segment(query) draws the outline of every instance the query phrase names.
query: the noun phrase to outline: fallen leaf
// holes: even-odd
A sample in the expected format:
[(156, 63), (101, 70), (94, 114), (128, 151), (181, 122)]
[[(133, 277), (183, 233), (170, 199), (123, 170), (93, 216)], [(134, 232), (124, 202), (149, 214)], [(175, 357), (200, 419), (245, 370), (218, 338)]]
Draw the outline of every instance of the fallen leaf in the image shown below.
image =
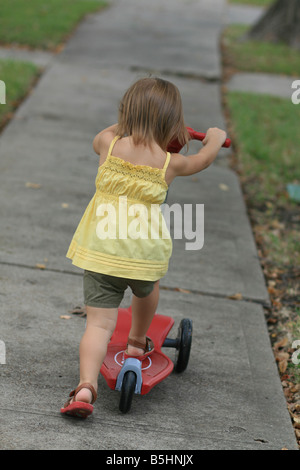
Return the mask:
[(291, 377), (287, 374), (286, 373), (283, 377), (282, 375), (282, 380), (285, 380), (290, 378)]
[(275, 356), (278, 363), (279, 362), (284, 361), (284, 360), (288, 361), (289, 357), (290, 357), (288, 353), (284, 352), (276, 352)]
[(286, 371), (288, 364), (287, 360), (283, 360), (279, 362), (279, 369), (281, 373), (284, 373)]
[(41, 188), (41, 184), (29, 182), (26, 182), (26, 187), (28, 188), (37, 189)]
[(66, 320), (70, 320), (71, 318), (71, 316), (69, 315), (61, 315), (60, 318)]
[(241, 293), (238, 293), (234, 294), (228, 297), (229, 299), (236, 300), (241, 300), (243, 297)]
[(269, 286), (268, 289), (268, 293), (272, 295), (278, 295), (278, 290), (273, 287), (274, 286)]
[(300, 429), (300, 417), (296, 416), (293, 416), (294, 424), (294, 426), (298, 429)]
[(220, 183), (219, 186), (220, 189), (224, 191), (228, 191), (229, 189), (229, 188), (226, 184)]
[(38, 269), (44, 269), (47, 267), (45, 266), (47, 265), (38, 263), (34, 266)]
[(181, 292), (186, 293), (191, 293), (191, 291), (177, 287), (178, 288), (176, 288), (173, 290)]
[(288, 343), (288, 339), (289, 338), (285, 337), (283, 339), (276, 343), (275, 342), (274, 349), (277, 350), (280, 348), (285, 347)]
[(277, 229), (283, 229), (285, 228), (284, 224), (280, 223), (278, 220), (274, 219), (275, 220), (272, 220), (271, 224), (270, 224), (272, 228)]

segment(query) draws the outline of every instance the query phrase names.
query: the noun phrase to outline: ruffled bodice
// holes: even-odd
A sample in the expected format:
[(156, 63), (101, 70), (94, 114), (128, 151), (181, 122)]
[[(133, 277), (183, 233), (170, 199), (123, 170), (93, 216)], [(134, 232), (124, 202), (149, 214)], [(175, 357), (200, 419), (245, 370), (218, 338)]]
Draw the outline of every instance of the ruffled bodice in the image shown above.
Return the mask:
[(128, 199), (147, 204), (161, 204), (164, 202), (168, 188), (164, 178), (165, 174), (165, 169), (159, 169), (144, 165), (135, 165), (118, 157), (108, 155), (107, 159), (99, 168), (95, 183), (97, 192), (103, 197), (107, 194), (109, 196), (127, 196)]

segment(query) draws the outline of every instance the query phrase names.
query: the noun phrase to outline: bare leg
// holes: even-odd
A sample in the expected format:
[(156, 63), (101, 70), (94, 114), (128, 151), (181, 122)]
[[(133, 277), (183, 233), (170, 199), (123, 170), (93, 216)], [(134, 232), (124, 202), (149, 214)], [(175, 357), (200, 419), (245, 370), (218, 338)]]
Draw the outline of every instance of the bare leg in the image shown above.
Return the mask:
[[(87, 320), (86, 329), (80, 344), (80, 380), (79, 385), (86, 382), (91, 384), (97, 390), (99, 372), (107, 352), (107, 347), (116, 325), (118, 312), (118, 308), (97, 308), (87, 306)], [(91, 392), (87, 389), (83, 388), (76, 396), (76, 401), (80, 401), (90, 403), (92, 399)]]
[[(143, 298), (139, 298), (133, 295), (132, 302), (132, 322), (131, 329), (129, 334), (130, 338), (131, 338), (143, 343), (146, 343), (146, 334), (150, 326), (156, 310), (158, 304), (159, 298), (159, 281), (157, 281), (154, 286), (153, 290), (148, 296)], [(143, 354), (143, 350), (132, 346), (128, 345), (128, 353), (131, 355), (139, 355)]]

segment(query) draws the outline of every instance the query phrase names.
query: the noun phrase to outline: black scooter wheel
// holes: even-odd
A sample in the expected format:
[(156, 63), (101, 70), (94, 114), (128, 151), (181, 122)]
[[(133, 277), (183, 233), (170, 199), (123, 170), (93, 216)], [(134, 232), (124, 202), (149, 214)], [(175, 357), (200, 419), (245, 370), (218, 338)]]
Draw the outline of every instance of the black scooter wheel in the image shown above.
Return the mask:
[(182, 319), (178, 330), (178, 334), (177, 338), (178, 344), (175, 355), (175, 363), (174, 368), (175, 372), (180, 373), (184, 371), (187, 367), (190, 355), (192, 340), (192, 320), (188, 319)]
[(130, 410), (135, 389), (137, 380), (136, 374), (132, 371), (129, 371), (124, 374), (122, 385), (120, 401), (119, 405), (119, 409), (122, 413), (126, 413)]

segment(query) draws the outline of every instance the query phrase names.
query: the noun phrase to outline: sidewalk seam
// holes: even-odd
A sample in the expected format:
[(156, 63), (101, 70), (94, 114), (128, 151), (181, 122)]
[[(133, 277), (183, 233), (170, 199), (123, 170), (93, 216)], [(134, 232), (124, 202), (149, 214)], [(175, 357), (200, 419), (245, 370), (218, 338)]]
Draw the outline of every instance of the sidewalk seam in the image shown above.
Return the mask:
[(199, 80), (205, 83), (222, 83), (222, 78), (218, 75), (210, 75), (212, 76), (207, 75), (199, 74), (192, 72), (176, 70), (164, 69), (154, 69), (136, 65), (132, 65), (128, 67), (128, 71), (137, 72), (141, 72), (149, 74), (156, 74), (175, 77), (188, 79), (193, 80)]
[[(213, 293), (192, 289), (182, 289), (182, 291), (177, 287), (172, 287), (161, 285), (160, 288), (162, 290), (167, 290), (171, 291), (204, 296), (226, 300), (239, 301), (239, 302), (254, 303), (260, 305), (267, 310), (271, 309), (271, 304), (265, 301), (258, 299), (252, 299), (247, 297), (243, 297), (239, 299), (232, 298), (231, 296), (227, 296), (223, 294)], [(53, 268), (41, 268), (37, 266), (8, 262), (4, 261), (0, 261), (0, 265), (4, 265), (14, 267), (22, 268), (37, 271), (52, 272), (61, 274), (65, 274), (78, 276), (82, 276), (82, 273), (78, 272), (71, 271), (63, 269)]]

